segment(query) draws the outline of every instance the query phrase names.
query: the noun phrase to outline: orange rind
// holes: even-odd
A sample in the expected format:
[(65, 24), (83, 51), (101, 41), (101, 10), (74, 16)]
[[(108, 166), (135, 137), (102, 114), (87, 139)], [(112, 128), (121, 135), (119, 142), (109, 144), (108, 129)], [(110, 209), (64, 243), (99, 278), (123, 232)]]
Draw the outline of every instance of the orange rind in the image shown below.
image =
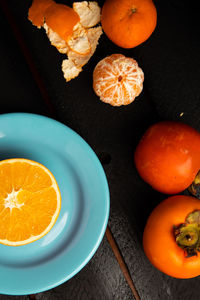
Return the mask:
[(118, 106), (125, 105), (129, 104), (134, 101), (135, 97), (139, 95), (143, 88), (144, 74), (142, 70), (138, 65), (136, 61), (132, 58), (126, 57), (121, 54), (113, 54), (101, 60), (96, 66), (93, 73), (93, 88), (95, 92), (100, 98), (100, 100), (113, 106)]
[(64, 40), (67, 42), (73, 34), (74, 28), (74, 27), (80, 20), (80, 18), (76, 12), (70, 7), (66, 5), (53, 3), (55, 4), (50, 5), (45, 12), (45, 21), (49, 28), (50, 28), (55, 32)]
[(29, 7), (28, 18), (32, 23), (32, 24), (38, 27), (38, 28), (42, 28), (40, 27), (43, 26), (45, 17), (45, 12), (49, 6), (50, 6), (55, 3), (54, 2), (53, 0), (34, 0), (30, 8)]
[(76, 77), (77, 77), (82, 70), (82, 68), (75, 65), (75, 64), (72, 60), (66, 59), (64, 61), (63, 59), (62, 65), (62, 69), (64, 77), (65, 78), (67, 82)]
[(80, 22), (82, 26), (86, 28), (90, 28), (95, 26), (100, 22), (101, 14), (101, 10), (97, 2), (93, 1), (90, 2), (84, 1), (80, 2), (75, 2), (73, 3), (73, 7), (74, 11), (78, 14), (80, 18)]
[(89, 60), (94, 53), (98, 44), (99, 37), (100, 37), (102, 33), (102, 29), (101, 26), (97, 27), (88, 29), (88, 38), (91, 44), (91, 52), (87, 55), (82, 55), (78, 54), (73, 51), (70, 50), (68, 53), (68, 59), (65, 59), (62, 64), (62, 69), (64, 77), (67, 81), (69, 81), (74, 78), (77, 77), (82, 70), (82, 68)]
[(76, 66), (81, 67), (82, 67), (87, 63), (94, 53), (98, 44), (99, 39), (102, 34), (102, 30), (101, 26), (99, 26), (97, 27), (91, 28), (87, 30), (87, 34), (89, 41), (91, 45), (91, 50), (89, 54), (87, 55), (82, 55), (78, 54), (73, 51), (69, 51), (68, 54), (69, 61), (70, 60), (72, 60)]
[[(87, 63), (94, 53), (98, 44), (98, 41), (102, 33), (102, 26), (93, 27), (100, 22), (100, 12), (101, 10), (97, 2), (93, 1), (89, 2), (85, 1), (81, 2), (76, 2), (73, 4), (73, 8), (62, 4), (58, 4), (51, 0), (41, 0), (43, 3), (42, 9), (40, 13), (40, 23), (38, 22), (45, 30), (51, 45), (55, 46), (59, 52), (68, 56), (68, 59), (63, 60), (62, 67), (64, 78), (68, 81), (78, 76), (81, 71), (83, 66)], [(41, 7), (41, 4), (39, 7), (40, 0), (34, 0), (32, 5), (29, 10), (29, 14), (34, 11), (36, 15), (37, 9)]]
[(65, 40), (64, 40), (55, 32), (50, 28), (48, 26), (45, 22), (43, 26), (49, 39), (51, 43), (51, 45), (55, 46), (59, 52), (63, 54), (67, 54), (69, 50), (69, 48)]
[(71, 50), (78, 54), (85, 55), (89, 54), (91, 50), (91, 45), (88, 38), (86, 29), (79, 23), (77, 23), (74, 27), (72, 36), (71, 37), (67, 42), (68, 45)]

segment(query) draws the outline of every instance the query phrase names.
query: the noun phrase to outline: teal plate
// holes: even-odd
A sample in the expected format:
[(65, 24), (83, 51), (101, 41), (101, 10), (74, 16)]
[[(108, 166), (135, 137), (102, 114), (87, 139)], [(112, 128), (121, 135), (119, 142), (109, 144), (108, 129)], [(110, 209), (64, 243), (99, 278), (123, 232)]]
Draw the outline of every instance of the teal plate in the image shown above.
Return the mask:
[(43, 164), (52, 172), (56, 179), (60, 188), (62, 199), (62, 204), (60, 213), (56, 223), (49, 233), (39, 240), (24, 246), (13, 247), (0, 244), (0, 294), (19, 295), (32, 294), (47, 290), (57, 286), (70, 279), (85, 266), (92, 257), (100, 244), (104, 235), (108, 221), (110, 202), (108, 185), (104, 171), (96, 155), (87, 143), (76, 133), (66, 126), (52, 119), (38, 115), (23, 113), (12, 113), (0, 115), (0, 160), (11, 158), (25, 158), (33, 160)]

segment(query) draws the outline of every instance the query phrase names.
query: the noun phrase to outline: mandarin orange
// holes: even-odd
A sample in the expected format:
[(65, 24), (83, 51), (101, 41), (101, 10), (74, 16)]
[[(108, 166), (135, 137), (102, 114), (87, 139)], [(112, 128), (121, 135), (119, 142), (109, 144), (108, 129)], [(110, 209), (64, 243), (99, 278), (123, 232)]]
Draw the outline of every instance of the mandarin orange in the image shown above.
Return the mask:
[(138, 66), (137, 62), (133, 59), (120, 54), (113, 54), (101, 60), (96, 66), (93, 73), (93, 87), (95, 92), (100, 98), (103, 102), (111, 104), (113, 106), (118, 106), (125, 105), (129, 104), (134, 101), (135, 97), (139, 95), (143, 88), (144, 75), (142, 69)]
[(111, 41), (117, 45), (124, 48), (133, 48), (147, 40), (155, 29), (157, 22), (157, 11), (155, 6), (152, 0), (106, 0), (103, 6), (102, 11), (101, 21), (103, 30)]

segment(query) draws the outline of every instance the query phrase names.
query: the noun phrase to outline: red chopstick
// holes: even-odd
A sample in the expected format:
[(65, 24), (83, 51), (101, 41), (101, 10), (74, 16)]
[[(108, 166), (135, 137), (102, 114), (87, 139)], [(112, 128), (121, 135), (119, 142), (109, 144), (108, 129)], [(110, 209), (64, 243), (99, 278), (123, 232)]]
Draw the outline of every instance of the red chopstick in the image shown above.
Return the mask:
[(136, 289), (134, 284), (127, 266), (120, 251), (118, 246), (112, 233), (108, 225), (106, 231), (106, 236), (109, 243), (115, 256), (117, 260), (121, 270), (136, 300), (140, 300), (139, 294), (138, 293)]

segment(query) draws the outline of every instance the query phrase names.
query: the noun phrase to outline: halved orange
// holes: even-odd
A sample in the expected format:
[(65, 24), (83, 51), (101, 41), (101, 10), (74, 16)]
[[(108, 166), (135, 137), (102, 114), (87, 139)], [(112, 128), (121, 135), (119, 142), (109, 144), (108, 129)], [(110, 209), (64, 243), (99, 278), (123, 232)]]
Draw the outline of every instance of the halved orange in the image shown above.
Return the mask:
[(14, 246), (24, 245), (35, 241), (47, 234), (53, 227), (58, 217), (61, 206), (61, 196), (59, 188), (55, 178), (51, 172), (46, 167), (39, 163), (31, 160), (18, 158), (0, 161), (0, 243), (5, 245)]

